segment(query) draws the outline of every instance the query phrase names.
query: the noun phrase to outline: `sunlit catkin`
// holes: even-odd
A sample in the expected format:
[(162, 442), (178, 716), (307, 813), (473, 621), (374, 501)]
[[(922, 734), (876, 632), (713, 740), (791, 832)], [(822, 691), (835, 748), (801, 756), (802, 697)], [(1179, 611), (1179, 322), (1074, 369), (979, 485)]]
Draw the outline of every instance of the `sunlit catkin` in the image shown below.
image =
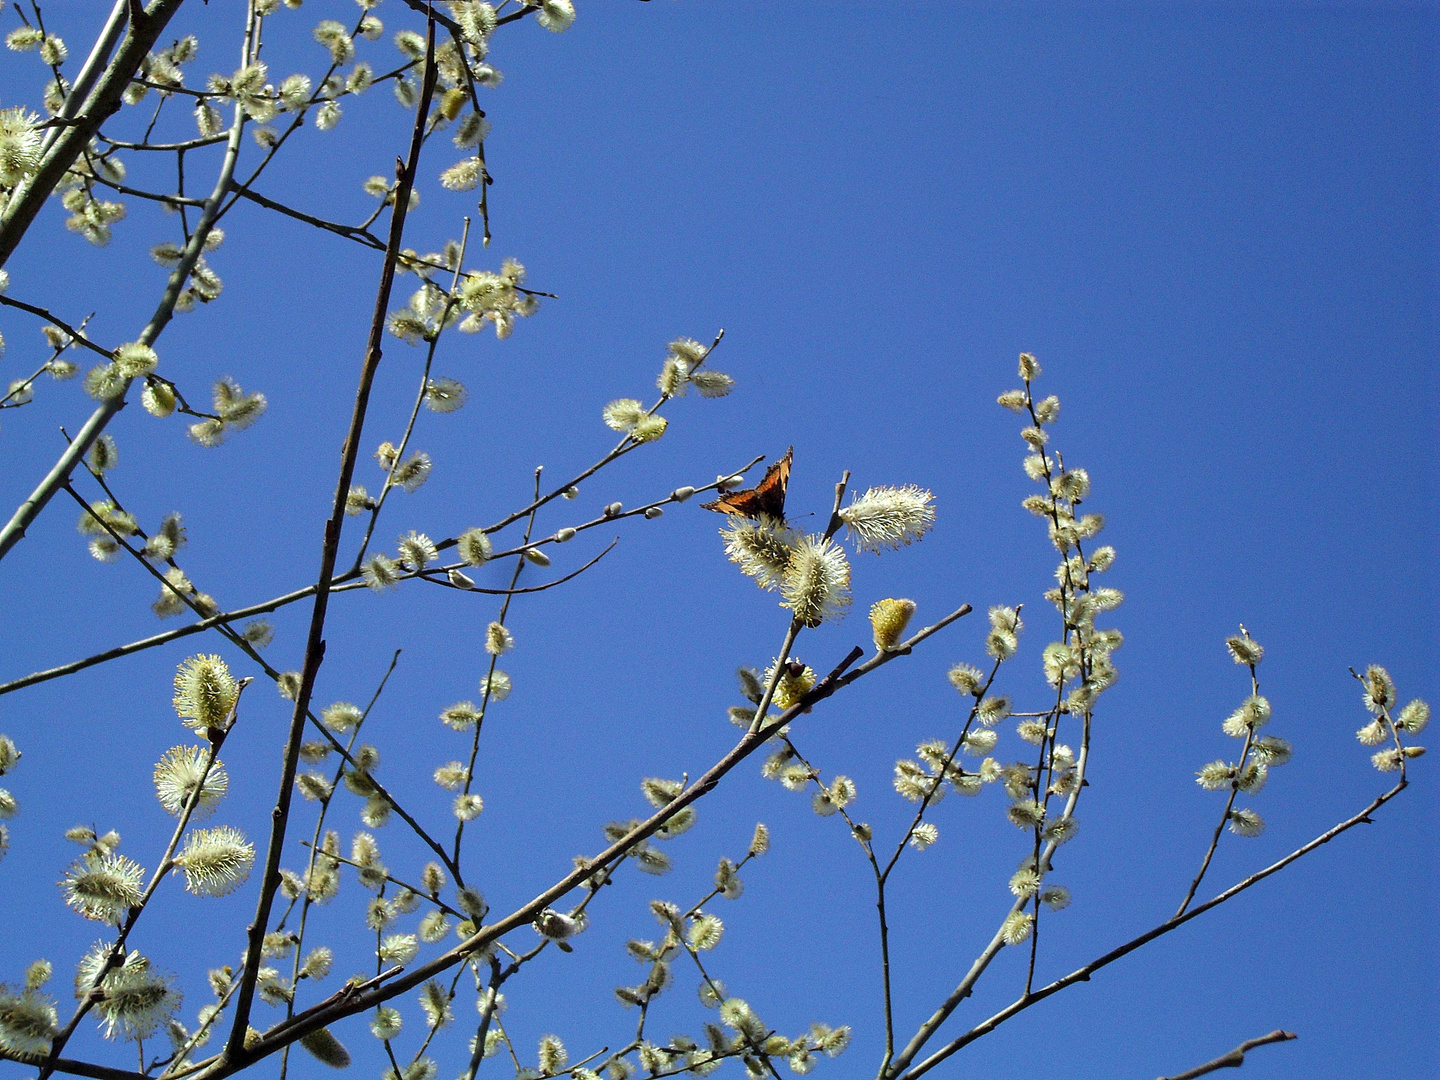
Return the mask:
[(884, 599), (877, 602), (870, 607), (870, 617), (874, 642), (878, 651), (884, 652), (893, 649), (900, 640), (916, 609), (915, 601), (907, 599)]

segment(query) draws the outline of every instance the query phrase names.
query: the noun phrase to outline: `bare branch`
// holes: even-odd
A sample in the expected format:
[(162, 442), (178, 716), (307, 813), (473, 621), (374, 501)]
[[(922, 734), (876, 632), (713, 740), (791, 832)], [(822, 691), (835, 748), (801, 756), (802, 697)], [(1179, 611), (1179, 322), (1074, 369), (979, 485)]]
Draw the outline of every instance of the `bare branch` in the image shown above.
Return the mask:
[(1402, 778), (1393, 788), (1379, 796), (1358, 813), (1338, 824), (1276, 862), (1239, 882), (1210, 900), (1171, 918), (1071, 973), (1030, 994), (1026, 995), (948, 1044), (916, 1066), (901, 1074), (897, 1071), (891, 1074), (911, 1080), (924, 1074), (963, 1047), (988, 1033), (1013, 1016), (1076, 982), (1088, 981), (1093, 973), (1238, 895), (1357, 825), (1371, 822), (1370, 815), (1399, 794), (1409, 784)]
[[(89, 1077), (95, 1080), (150, 1080), (142, 1073), (71, 1059), (59, 1058), (51, 1063), (52, 1071), (71, 1075)], [(0, 1049), (0, 1059), (34, 1066), (35, 1058), (16, 1054)]]
[(1294, 1033), (1278, 1029), (1269, 1034), (1245, 1041), (1233, 1050), (1211, 1061), (1170, 1077), (1162, 1077), (1157, 1080), (1192, 1080), (1223, 1068), (1237, 1068), (1243, 1065), (1246, 1053), (1251, 1050), (1264, 1045), (1295, 1040), (1299, 1037)]

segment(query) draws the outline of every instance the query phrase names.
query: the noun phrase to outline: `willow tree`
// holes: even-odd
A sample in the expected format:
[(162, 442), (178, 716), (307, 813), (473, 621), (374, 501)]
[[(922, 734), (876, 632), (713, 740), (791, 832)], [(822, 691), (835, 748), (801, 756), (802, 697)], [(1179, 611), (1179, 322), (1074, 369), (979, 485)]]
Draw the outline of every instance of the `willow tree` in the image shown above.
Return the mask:
[[(133, 851), (107, 823), (77, 826), (55, 841), (61, 882), (4, 879), (3, 887), (98, 924), (98, 942), (81, 956), (55, 956), (25, 927), (7, 927), (8, 944), (35, 956), (0, 992), (0, 1055), (25, 1074), (216, 1079), (254, 1068), (285, 1074), (297, 1051), (343, 1068), (359, 1045), (395, 1080), (514, 1071), (517, 1077), (706, 1074), (728, 1066), (754, 1077), (806, 1072), (847, 1049), (853, 1024), (884, 1032), (878, 1080), (913, 1080), (1032, 1007), (1232, 899), (1372, 816), (1404, 790), (1428, 706), (1403, 699), (1383, 667), (1357, 672), (1359, 742), (1383, 779), (1372, 800), (1289, 854), (1214, 892), (1207, 873), (1217, 849), (1263, 831), (1261, 788), (1292, 755), (1262, 691), (1262, 646), (1242, 627), (1223, 644), (1237, 669), (1234, 713), (1216, 724), (1217, 760), (1198, 764), (1197, 783), (1215, 799), (1214, 831), (1195, 840), (1197, 871), (1177, 907), (1153, 927), (1066, 974), (1037, 976), (1041, 925), (1062, 936), (1071, 895), (1052, 867), (1057, 850), (1076, 839), (1092, 755), (1108, 752), (1101, 716), (1123, 638), (1110, 614), (1122, 604), (1087, 471), (1058, 447), (1059, 398), (1042, 390), (1040, 362), (1026, 352), (998, 404), (1016, 415), (1028, 510), (1059, 561), (1041, 612), (987, 602), (984, 650), (949, 669), (959, 705), (918, 748), (895, 747), (894, 795), (913, 807), (899, 830), (876, 829), (859, 815), (855, 781), (806, 751), (807, 730), (833, 697), (920, 649), (973, 610), (968, 602), (917, 631), (915, 600), (891, 596), (871, 602), (866, 645), (809, 665), (797, 658), (809, 630), (846, 616), (864, 573), (850, 564), (853, 550), (897, 558), (939, 524), (933, 494), (903, 479), (838, 477), (832, 504), (797, 511), (786, 499), (793, 449), (758, 473), (760, 458), (628, 507), (608, 499), (596, 516), (572, 513), (570, 499), (599, 490), (618, 463), (662, 439), (680, 397), (725, 398), (735, 382), (715, 366), (724, 331), (669, 343), (651, 395), (595, 402), (611, 439), (555, 483), (536, 470), (532, 497), (489, 522), (437, 539), (408, 524), (392, 549), (378, 541), (434, 464), (418, 444), (429, 424), (465, 424), (466, 386), (434, 367), (461, 335), (491, 330), (502, 343), (545, 297), (515, 260), (489, 264), (485, 94), (501, 82), (490, 55), (512, 32), (565, 31), (576, 17), (570, 0), (393, 4), (384, 26), (371, 0), (313, 24), (298, 0), (252, 0), (231, 10), (238, 42), (206, 42), (207, 57), (234, 48), (234, 70), (210, 72), (175, 0), (118, 0), (83, 59), (45, 26), (41, 7), (20, 8), (6, 45), (36, 57), (36, 103), (0, 110), (0, 261), (58, 224), (43, 208), (58, 199), (66, 228), (103, 247), (116, 229), (153, 229), (152, 259), (169, 272), (152, 311), (111, 341), (87, 332), (84, 287), (69, 289), (62, 308), (35, 303), (36, 283), (0, 275), (11, 353), (36, 357), (0, 402), (18, 420), (37, 395), (64, 395), (81, 422), (48, 466), (37, 437), (25, 462), (38, 483), (0, 531), (0, 558), (12, 552), (41, 513), (76, 513), (89, 556), (155, 583), (154, 614), (175, 627), (0, 684), (4, 696), (153, 648), (175, 654), (173, 694), (175, 743), (143, 778), (174, 825), (162, 851)], [(779, 603), (774, 654), (738, 671), (733, 746), (701, 770), (639, 779), (638, 817), (594, 824), (604, 838), (570, 867), (523, 866), (534, 898), (508, 910), (490, 907), (476, 766), (488, 717), (517, 689), (501, 665), (518, 642), (508, 620), (513, 607), (591, 570), (610, 548), (573, 558), (594, 530), (650, 520), (697, 496), (719, 517), (724, 555)], [(238, 205), (339, 238), (377, 265), (368, 329), (313, 579), (283, 594), (226, 608), (187, 567), (187, 528), (179, 512), (151, 522), (127, 508), (139, 478), (124, 473), (110, 421), (137, 399), (160, 438), (182, 423), (198, 456), (264, 422), (265, 394), (225, 376), (199, 388), (195, 371), (167, 361), (165, 334), (176, 318), (223, 304), (223, 222)], [(722, 912), (771, 843), (764, 823), (719, 858), (712, 887), (695, 896), (653, 900), (654, 938), (628, 940), (637, 980), (620, 987), (610, 1030), (564, 1030), (522, 1047), (507, 1034), (504, 989), (517, 979), (584, 979), (589, 928), (615, 920), (601, 890), (621, 874), (665, 874), (700, 802), (743, 764), (805, 798), (796, 811), (834, 819), (869, 869), (875, 907), (875, 993), (857, 997), (855, 1014), (784, 1033), (764, 1021), (764, 969), (723, 942)], [(473, 700), (406, 702), (439, 718), (395, 749), (429, 759), (454, 813), (437, 821), (380, 770), (381, 743), (364, 741), (390, 671), (368, 689), (325, 685), (326, 625), (367, 616), (376, 593), (431, 587), (471, 594), (494, 613), (460, 650), (477, 687)], [(906, 870), (963, 811), (939, 805), (948, 793), (1015, 826), (1017, 870), (995, 884), (996, 910), (972, 915), (984, 945), (926, 1017), (906, 1019), (894, 1003), (887, 901), (906, 888)], [(393, 94), (395, 169), (366, 181), (375, 211), (355, 225), (329, 219), (323, 199), (298, 207), (263, 194), (272, 163), (307, 146), (319, 171), (324, 144), (298, 136), (334, 130), (360, 94)], [(268, 835), (250, 835), (225, 820), (226, 748), (258, 737), (252, 715), (288, 710)], [(213, 898), (241, 890), (254, 911), (217, 955), (198, 955), (146, 914), (160, 889)], [(442, 249), (424, 254), (405, 243), (427, 184), (477, 194)], [(1028, 957), (1013, 1002), (990, 1017), (953, 1024), (952, 1015), (1007, 949)], [(371, 394), (381, 362), (404, 370), (414, 388), (401, 424), (375, 432)], [(1024, 633), (1042, 635), (1043, 697), (1018, 702), (1006, 685)], [(313, 71), (272, 72), (261, 47), (294, 36), (315, 41)], [(19, 713), (19, 733), (0, 737), (0, 772), (22, 783), (26, 740), (53, 737)], [(304, 646), (271, 650), (270, 614), (292, 604), (311, 612)], [(15, 796), (1, 793), (0, 854), (26, 821)], [(1241, 1063), (1248, 1048), (1293, 1037), (1277, 1030), (1184, 1075)], [(74, 1053), (78, 1036), (96, 1031), (121, 1047)], [(205, 972), (210, 992), (198, 1007), (179, 993)], [(465, 1037), (435, 1040), (451, 1024)]]

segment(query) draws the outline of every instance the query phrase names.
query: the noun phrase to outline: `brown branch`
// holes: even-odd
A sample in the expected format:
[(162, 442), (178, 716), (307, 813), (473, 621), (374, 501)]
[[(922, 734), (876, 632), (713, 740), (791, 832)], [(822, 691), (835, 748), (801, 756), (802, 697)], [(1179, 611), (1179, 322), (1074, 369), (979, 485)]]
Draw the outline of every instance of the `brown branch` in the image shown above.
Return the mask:
[(119, 646), (67, 664), (34, 673), (0, 685), (0, 695), (66, 675), (213, 628), (255, 615), (267, 613), (314, 594), (312, 585), (256, 605), (210, 616), (194, 623)]
[(1192, 1080), (1223, 1068), (1237, 1068), (1243, 1065), (1246, 1053), (1250, 1050), (1264, 1045), (1295, 1040), (1299, 1037), (1294, 1033), (1278, 1029), (1269, 1034), (1245, 1041), (1233, 1050), (1211, 1061), (1170, 1077), (1162, 1077), (1158, 1080)]
[(309, 712), (309, 704), (325, 649), (324, 630), (331, 582), (343, 527), (346, 505), (374, 377), (383, 353), (381, 347), (410, 194), (417, 173), (425, 123), (428, 116), (437, 75), (434, 59), (434, 18), (428, 19), (425, 74), (407, 161), (401, 167), (385, 257), (375, 303), (365, 357), (345, 445), (330, 518), (326, 522), (314, 604), (301, 677), (287, 741), (266, 862), (255, 918), (249, 929), (246, 959), (230, 1035), (221, 1060), (236, 1063), (247, 1057), (244, 1045), (272, 902), (280, 880), (280, 865), (301, 742)]
[[(59, 1058), (50, 1064), (54, 1071), (71, 1075), (94, 1078), (94, 1080), (150, 1080), (142, 1073), (71, 1059)], [(35, 1065), (34, 1056), (19, 1055), (0, 1049), (0, 1059), (24, 1064)]]
[(377, 250), (384, 250), (386, 245), (365, 228), (345, 225), (333, 222), (293, 209), (287, 205), (271, 199), (238, 184), (233, 184), (232, 189), (239, 197), (253, 202), (264, 208), (268, 209), (346, 238), (356, 240)]
[(542, 592), (569, 582), (597, 564), (618, 544), (618, 536), (598, 554), (577, 569), (558, 579), (535, 586), (500, 589), (455, 585), (447, 580), (423, 574), (419, 575), (421, 579), (448, 588), (481, 594), (510, 596)]
[(201, 136), (190, 140), (172, 143), (134, 142), (112, 139), (100, 132), (97, 137), (111, 148), (139, 151), (180, 152), (225, 142), (226, 135)]
[(89, 340), (83, 333), (83, 322), (81, 328), (74, 327), (55, 316), (47, 309), (8, 297), (0, 295), (0, 305), (18, 309), (39, 317), (63, 332), (70, 338), (69, 344), (77, 345), (92, 350), (109, 361), (113, 359), (113, 352), (102, 347)]

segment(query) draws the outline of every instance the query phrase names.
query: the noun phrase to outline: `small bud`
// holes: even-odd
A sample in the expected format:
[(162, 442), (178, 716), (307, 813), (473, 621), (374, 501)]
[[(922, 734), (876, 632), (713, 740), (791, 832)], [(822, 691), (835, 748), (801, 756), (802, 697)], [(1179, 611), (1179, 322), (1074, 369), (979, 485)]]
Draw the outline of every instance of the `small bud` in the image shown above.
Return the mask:
[(644, 513), (645, 518), (652, 520), (663, 516), (663, 508), (654, 505), (653, 507), (647, 508)]
[(577, 486), (571, 485), (562, 492), (562, 497), (568, 500), (572, 500), (579, 496), (579, 490)]
[(450, 584), (455, 587), (468, 590), (473, 589), (475, 584), (472, 579), (457, 569), (451, 569), (447, 575)]
[(531, 563), (540, 567), (547, 567), (551, 565), (551, 560), (547, 554), (540, 550), (535, 548), (526, 548), (523, 552), (524, 558)]
[(863, 843), (868, 842), (872, 839), (873, 832), (868, 823), (860, 822), (853, 827), (852, 833), (857, 840)]
[(615, 517), (620, 515), (623, 511), (623, 504), (617, 501), (609, 504), (604, 508), (603, 514), (607, 517)]
[(676, 489), (672, 493), (671, 498), (677, 502), (683, 502), (689, 499), (693, 495), (695, 491), (694, 487), (686, 485)]
[(564, 543), (574, 538), (577, 533), (576, 529), (572, 527), (564, 527), (557, 531), (554, 536), (555, 543)]

